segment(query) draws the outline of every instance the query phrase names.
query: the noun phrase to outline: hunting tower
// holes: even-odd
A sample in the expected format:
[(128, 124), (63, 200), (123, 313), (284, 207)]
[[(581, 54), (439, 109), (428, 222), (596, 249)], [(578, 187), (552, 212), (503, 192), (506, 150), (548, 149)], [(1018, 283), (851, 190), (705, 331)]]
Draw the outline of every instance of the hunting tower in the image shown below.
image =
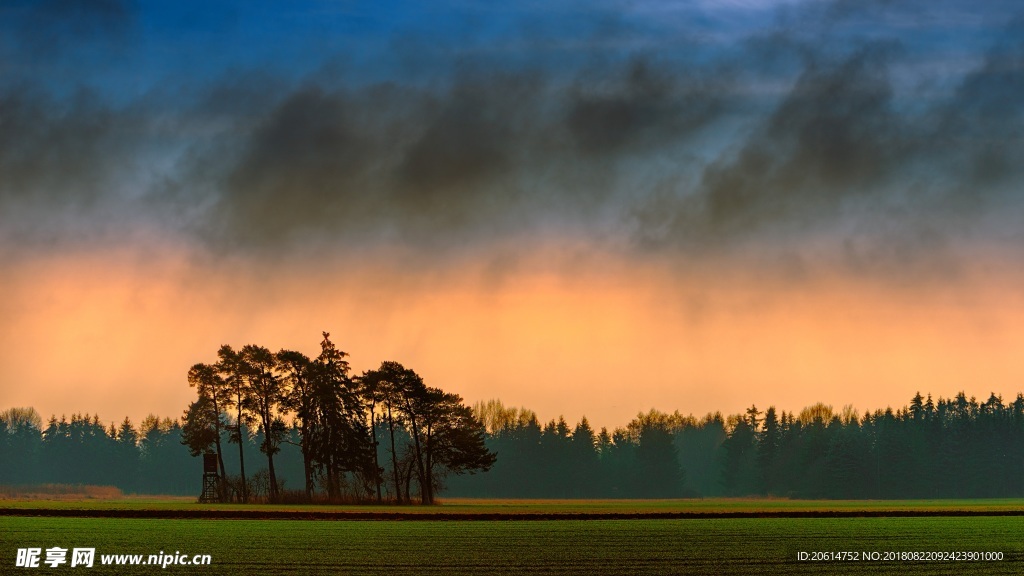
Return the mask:
[(217, 460), (217, 454), (205, 453), (203, 456), (203, 472), (202, 491), (198, 502), (202, 503), (219, 502), (221, 499)]

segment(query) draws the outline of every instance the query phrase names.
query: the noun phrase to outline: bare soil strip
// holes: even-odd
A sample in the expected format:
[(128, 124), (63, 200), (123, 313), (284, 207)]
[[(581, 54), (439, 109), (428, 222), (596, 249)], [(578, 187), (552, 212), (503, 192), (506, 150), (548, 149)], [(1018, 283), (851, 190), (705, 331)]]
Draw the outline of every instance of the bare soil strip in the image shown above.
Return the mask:
[(580, 521), (603, 520), (716, 519), (743, 518), (867, 518), (890, 517), (1008, 517), (1024, 516), (1024, 510), (855, 510), (787, 511), (685, 512), (609, 513), (520, 513), (364, 512), (221, 510), (90, 510), (80, 509), (0, 508), (0, 516), (115, 518), (266, 520), (401, 521), (520, 521), (573, 520)]

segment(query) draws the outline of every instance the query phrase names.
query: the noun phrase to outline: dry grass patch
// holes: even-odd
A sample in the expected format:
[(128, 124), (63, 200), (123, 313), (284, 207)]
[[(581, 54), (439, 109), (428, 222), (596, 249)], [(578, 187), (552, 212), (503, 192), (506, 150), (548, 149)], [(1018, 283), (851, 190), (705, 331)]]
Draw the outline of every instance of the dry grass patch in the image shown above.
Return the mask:
[(41, 485), (0, 486), (0, 499), (15, 500), (51, 500), (66, 501), (89, 500), (106, 500), (123, 499), (124, 495), (118, 487), (74, 484), (39, 484)]

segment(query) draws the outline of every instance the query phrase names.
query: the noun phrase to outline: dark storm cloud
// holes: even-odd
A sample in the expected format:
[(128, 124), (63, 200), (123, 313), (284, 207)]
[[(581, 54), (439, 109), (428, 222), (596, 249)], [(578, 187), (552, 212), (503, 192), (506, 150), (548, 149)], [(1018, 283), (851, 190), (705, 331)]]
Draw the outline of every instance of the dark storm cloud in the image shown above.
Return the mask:
[[(515, 115), (524, 109), (511, 103), (516, 94), (529, 96), (530, 89), (513, 87), (513, 93), (503, 93), (500, 85), (463, 81), (441, 96), (412, 86), (382, 85), (359, 90), (329, 89), (316, 85), (297, 87), (263, 114), (252, 131), (239, 141), (229, 141), (224, 152), (209, 159), (214, 166), (227, 166), (207, 219), (198, 224), (206, 227), (204, 234), (215, 246), (258, 249), (291, 248), (291, 242), (315, 239), (371, 239), (376, 242), (395, 234), (427, 240), (435, 236), (457, 235), (469, 215), (486, 218), (486, 203), (492, 201), (494, 184), (517, 169), (513, 143), (522, 141)], [(238, 159), (224, 163), (225, 156)]]
[(35, 2), (7, 2), (0, 10), (0, 136), (0, 239), (6, 254), (38, 243), (57, 248), (109, 233), (106, 223), (123, 217), (118, 201), (122, 191), (117, 186), (139, 158), (139, 128), (148, 121), (134, 106), (113, 107), (104, 94), (89, 85), (91, 76), (98, 71), (91, 59), (99, 53), (108, 64), (133, 40), (134, 12), (131, 3), (108, 0), (85, 2), (55, 0)]
[[(470, 67), (458, 71), (450, 81), (427, 87), (388, 83), (355, 89), (328, 89), (313, 83), (287, 92), (233, 148), (213, 157), (213, 163), (230, 165), (210, 215), (208, 235), (212, 242), (234, 247), (280, 246), (294, 239), (315, 236), (387, 239), (439, 245), (472, 241), (504, 234), (587, 217), (599, 206), (615, 200), (616, 191), (600, 177), (610, 174), (610, 164), (683, 143), (694, 130), (713, 121), (721, 108), (722, 83), (680, 81), (677, 70), (639, 57), (603, 69), (599, 76), (587, 71), (567, 80), (540, 70), (491, 71)], [(222, 161), (236, 153), (234, 162)]]
[(889, 47), (866, 46), (838, 62), (809, 62), (779, 105), (734, 152), (705, 167), (698, 188), (676, 197), (680, 205), (666, 213), (664, 204), (656, 207), (651, 218), (672, 218), (668, 240), (695, 245), (728, 242), (760, 234), (765, 227), (794, 226), (812, 229), (823, 218), (834, 218), (844, 200), (882, 192), (880, 188), (887, 176), (900, 170), (906, 160), (908, 141), (915, 137), (903, 128), (899, 114), (893, 108), (893, 94), (888, 78)]
[(2, 93), (3, 110), (0, 114), (0, 222), (8, 248), (15, 244), (38, 242), (62, 244), (104, 235), (109, 231), (107, 225), (123, 217), (123, 180), (135, 171), (140, 152), (136, 129), (147, 122), (131, 111), (111, 109), (86, 90), (58, 103), (40, 91), (27, 89), (8, 89)]
[[(582, 38), (554, 41), (536, 28), (431, 51), (421, 35), (416, 42), (392, 41), (381, 62), (415, 63), (415, 74), (366, 78), (364, 68), (347, 68), (344, 57), (298, 77), (236, 69), (197, 84), (162, 82), (135, 98), (114, 98), (79, 78), (55, 88), (47, 74), (23, 75), (0, 83), (0, 203), (4, 237), (50, 242), (141, 225), (220, 254), (261, 256), (352, 250), (381, 243), (405, 245), (432, 258), (463, 248), (571, 235), (673, 260), (716, 258), (752, 250), (801, 271), (820, 249), (856, 271), (948, 267), (961, 241), (1000, 238), (1004, 228), (988, 228), (994, 215), (1020, 210), (1022, 102), (1024, 48), (1018, 24), (992, 32), (995, 19), (973, 23), (963, 39), (949, 18), (900, 2), (811, 4), (782, 9), (773, 25), (706, 38), (668, 39), (664, 30), (637, 46), (644, 26), (611, 24), (604, 15)], [(117, 52), (99, 31), (131, 41), (131, 10), (125, 5), (103, 4), (74, 31), (82, 45)], [(964, 43), (957, 61), (970, 69), (944, 69), (943, 33)], [(943, 25), (907, 35), (922, 13)], [(5, 48), (27, 54), (32, 42), (19, 40)], [(57, 15), (84, 9), (58, 3), (49, 6)], [(38, 59), (39, 70), (58, 69), (55, 57)], [(963, 15), (963, 4), (944, 2), (941, 9)], [(539, 56), (570, 51), (554, 62)], [(988, 52), (978, 52), (980, 29)]]
[(1024, 149), (1019, 142), (1024, 128), (1024, 103), (1020, 97), (1024, 89), (1024, 21), (1018, 19), (1007, 31), (1005, 35), (986, 55), (983, 63), (968, 75), (957, 89), (949, 103), (938, 111), (935, 124), (938, 128), (931, 138), (940, 146), (944, 144), (948, 150), (957, 144), (964, 143), (961, 156), (969, 162), (970, 183), (977, 184), (976, 192), (983, 194), (999, 189), (998, 184), (1018, 184), (1024, 165)]
[(608, 70), (594, 71), (577, 80), (569, 90), (566, 114), (566, 125), (574, 143), (583, 152), (590, 155), (615, 154), (622, 149), (645, 144), (651, 148), (687, 138), (702, 126), (713, 122), (722, 110), (730, 83), (729, 76), (724, 69), (706, 70), (691, 70), (660, 66), (638, 57), (610, 75)]
[[(719, 256), (744, 249), (802, 258), (828, 244), (833, 258), (857, 274), (878, 273), (915, 277), (920, 273), (935, 277), (956, 273), (957, 244), (974, 241), (1005, 244), (1011, 229), (990, 227), (995, 213), (1020, 214), (1024, 203), (1019, 187), (1024, 175), (1022, 150), (1017, 141), (1024, 128), (1024, 105), (1018, 96), (1024, 86), (1024, 54), (1018, 26), (1011, 26), (968, 74), (946, 94), (924, 98), (900, 81), (899, 71), (906, 71), (906, 48), (900, 41), (864, 41), (836, 54), (809, 50), (789, 35), (773, 36), (766, 54), (792, 49), (804, 59), (802, 70), (776, 107), (752, 131), (704, 168), (696, 186), (674, 189), (642, 201), (636, 212), (638, 238), (644, 248), (684, 254)], [(765, 49), (764, 38), (755, 45)]]

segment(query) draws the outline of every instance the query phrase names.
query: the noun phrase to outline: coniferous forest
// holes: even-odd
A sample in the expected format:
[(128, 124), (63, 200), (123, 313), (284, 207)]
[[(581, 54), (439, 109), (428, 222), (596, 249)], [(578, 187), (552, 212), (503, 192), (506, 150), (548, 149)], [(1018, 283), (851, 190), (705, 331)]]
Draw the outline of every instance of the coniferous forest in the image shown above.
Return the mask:
[(762, 495), (799, 498), (975, 498), (1024, 496), (1024, 394), (1007, 403), (993, 393), (983, 403), (962, 393), (947, 399), (916, 394), (905, 407), (862, 413), (815, 403), (797, 413), (752, 407), (737, 415), (709, 414), (701, 418), (653, 410), (614, 430), (592, 428), (585, 417), (573, 424), (562, 418), (544, 423), (529, 409), (506, 407), (497, 399), (467, 407), (460, 396), (427, 386), (417, 373), (393, 361), (353, 376), (344, 357), (325, 333), (318, 358), (287, 350), (273, 353), (259, 346), (221, 347), (213, 364), (195, 364), (186, 376), (197, 397), (179, 418), (149, 416), (137, 425), (128, 418), (107, 424), (97, 415), (52, 416), (44, 422), (33, 408), (10, 408), (0, 414), (0, 485), (72, 484), (114, 486), (126, 493), (191, 495), (201, 491), (202, 453), (217, 454), (223, 501), (434, 502), (438, 495), (513, 498), (655, 498)]

